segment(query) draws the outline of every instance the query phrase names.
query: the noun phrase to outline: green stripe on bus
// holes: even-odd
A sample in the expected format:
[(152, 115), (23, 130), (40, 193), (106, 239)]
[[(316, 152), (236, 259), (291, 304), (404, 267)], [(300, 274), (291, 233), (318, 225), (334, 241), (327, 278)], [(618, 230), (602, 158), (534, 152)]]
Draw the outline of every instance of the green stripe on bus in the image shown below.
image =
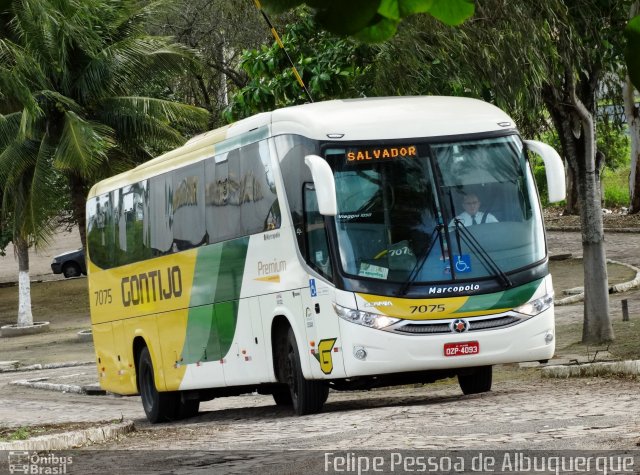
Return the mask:
[(472, 296), (466, 302), (456, 313), (468, 312), (482, 310), (513, 308), (517, 307), (527, 302), (539, 287), (543, 279), (540, 279), (521, 286), (501, 292), (491, 294)]
[(199, 248), (195, 268), (185, 342), (182, 354), (182, 364), (188, 364), (200, 361), (213, 361), (223, 359), (229, 350), (235, 333), (242, 281), (249, 240), (247, 237)]

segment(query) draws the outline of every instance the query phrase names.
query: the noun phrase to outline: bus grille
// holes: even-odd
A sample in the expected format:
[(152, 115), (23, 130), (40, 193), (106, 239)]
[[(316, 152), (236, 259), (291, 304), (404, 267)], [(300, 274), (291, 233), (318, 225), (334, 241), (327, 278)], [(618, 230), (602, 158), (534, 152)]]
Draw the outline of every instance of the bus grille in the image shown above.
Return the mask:
[[(449, 323), (437, 322), (418, 323), (410, 323), (397, 327), (393, 328), (393, 331), (401, 333), (418, 334), (441, 334), (454, 333)], [(472, 318), (467, 320), (469, 324), (468, 332), (501, 328), (512, 325), (521, 321), (521, 319), (514, 316), (506, 315), (495, 317), (478, 320)]]

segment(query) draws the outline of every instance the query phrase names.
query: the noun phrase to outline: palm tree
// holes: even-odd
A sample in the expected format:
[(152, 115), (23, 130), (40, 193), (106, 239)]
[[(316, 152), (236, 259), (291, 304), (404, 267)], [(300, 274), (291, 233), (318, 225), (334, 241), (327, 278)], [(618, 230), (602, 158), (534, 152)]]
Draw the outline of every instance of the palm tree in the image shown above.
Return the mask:
[[(145, 31), (146, 21), (157, 16), (163, 3), (132, 0), (8, 0), (6, 9), (0, 12), (0, 187), (3, 191), (3, 218), (11, 223), (21, 271), (28, 271), (28, 246), (46, 239), (51, 230), (52, 216), (58, 209), (60, 199), (53, 199), (68, 190), (73, 217), (79, 227), (83, 246), (85, 241), (85, 197), (90, 186), (99, 179), (148, 159), (160, 152), (184, 143), (183, 131), (200, 130), (206, 126), (208, 115), (203, 109), (145, 95), (144, 91), (156, 89), (173, 76), (184, 74), (195, 61), (192, 52), (168, 38), (148, 35)], [(59, 177), (64, 177), (67, 186), (59, 187)], [(21, 290), (20, 297), (29, 295)]]

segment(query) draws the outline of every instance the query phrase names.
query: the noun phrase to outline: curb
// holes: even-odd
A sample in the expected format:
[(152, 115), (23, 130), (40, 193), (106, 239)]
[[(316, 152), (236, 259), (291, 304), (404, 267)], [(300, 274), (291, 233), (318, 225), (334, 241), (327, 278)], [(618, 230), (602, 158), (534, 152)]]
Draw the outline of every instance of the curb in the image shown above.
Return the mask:
[[(618, 261), (607, 259), (607, 263), (619, 265), (626, 267), (634, 271), (636, 274), (635, 278), (629, 281), (609, 286), (609, 294), (616, 293), (620, 293), (640, 286), (640, 269), (632, 265)], [(560, 299), (554, 302), (556, 306), (560, 306), (567, 305), (583, 301), (585, 296), (584, 291), (581, 293)]]
[[(545, 227), (546, 231), (561, 232), (581, 232), (582, 230), (580, 226), (570, 226), (562, 227), (550, 226)], [(606, 226), (603, 230), (604, 233), (640, 233), (640, 228), (606, 228)]]
[(135, 431), (135, 426), (133, 421), (126, 421), (113, 425), (108, 425), (87, 429), (40, 436), (26, 440), (10, 442), (0, 442), (0, 451), (29, 450), (41, 451), (52, 450), (66, 450), (85, 445), (104, 442)]
[(628, 360), (630, 361), (607, 362), (590, 363), (573, 365), (549, 366), (542, 368), (542, 377), (547, 378), (559, 378), (582, 377), (615, 376), (637, 377), (640, 373), (640, 360)]
[(51, 383), (45, 382), (48, 378), (37, 378), (35, 379), (10, 381), (8, 385), (20, 386), (38, 389), (54, 391), (65, 393), (70, 393), (84, 395), (91, 395), (95, 396), (102, 395), (106, 395), (106, 391), (100, 388), (99, 384), (86, 385), (82, 386), (78, 385)]
[(20, 367), (18, 362), (8, 362), (11, 363), (16, 363), (9, 365), (0, 368), (0, 373), (20, 372), (63, 368), (70, 367), (83, 366), (94, 365), (96, 361), (84, 362), (71, 361), (71, 362), (54, 363), (44, 364), (36, 364), (24, 366)]
[(38, 334), (51, 331), (50, 322), (46, 321), (39, 322), (34, 322), (30, 325), (23, 326), (19, 326), (16, 324), (5, 325), (0, 327), (0, 337), (6, 338), (10, 338), (22, 336)]

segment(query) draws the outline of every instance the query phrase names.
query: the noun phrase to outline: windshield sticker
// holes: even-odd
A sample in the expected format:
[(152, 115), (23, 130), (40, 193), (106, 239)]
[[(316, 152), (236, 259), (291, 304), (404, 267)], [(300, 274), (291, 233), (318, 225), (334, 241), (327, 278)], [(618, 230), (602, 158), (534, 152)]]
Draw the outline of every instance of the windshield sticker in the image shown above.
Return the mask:
[(370, 219), (373, 215), (373, 213), (351, 213), (347, 214), (338, 214), (337, 219), (342, 222), (347, 222), (352, 220), (365, 219)]
[(358, 275), (360, 276), (374, 278), (383, 279), (387, 279), (389, 269), (371, 264), (361, 263)]
[(464, 273), (471, 272), (471, 260), (470, 255), (466, 254), (461, 255), (455, 255), (455, 271), (458, 273)]
[(350, 149), (346, 155), (347, 163), (352, 164), (362, 162), (388, 160), (417, 157), (417, 147), (414, 145), (410, 145), (406, 146), (384, 147), (361, 149)]

